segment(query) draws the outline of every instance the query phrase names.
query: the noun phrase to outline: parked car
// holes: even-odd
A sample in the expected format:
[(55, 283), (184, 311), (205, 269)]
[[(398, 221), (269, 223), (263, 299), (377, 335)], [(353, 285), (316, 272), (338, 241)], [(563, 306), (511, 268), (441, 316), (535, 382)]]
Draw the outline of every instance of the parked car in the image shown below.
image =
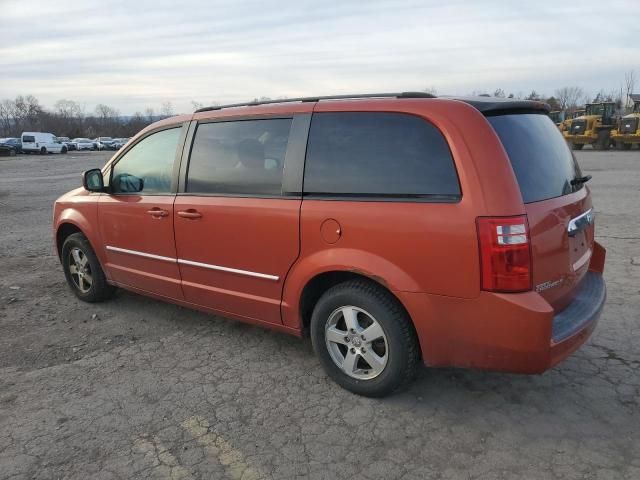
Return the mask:
[(58, 140), (54, 134), (42, 132), (23, 132), (21, 136), (22, 151), (26, 153), (38, 153), (42, 154), (53, 153), (59, 153), (66, 154), (68, 150), (67, 146)]
[(114, 150), (118, 150), (124, 146), (129, 140), (129, 138), (117, 138), (115, 139), (114, 139), (109, 148), (109, 149)]
[(77, 145), (68, 138), (70, 137), (57, 137), (60, 142), (67, 146), (67, 150), (69, 151), (73, 150), (77, 150)]
[(21, 142), (19, 138), (0, 138), (0, 148), (6, 155), (14, 156), (19, 153), (22, 153), (22, 146)]
[(96, 302), (111, 297), (116, 287), (300, 336), (309, 334), (319, 360), (330, 377), (353, 393), (382, 397), (409, 382), (419, 363), (538, 374), (560, 362), (587, 340), (594, 329), (606, 299), (604, 276), (605, 249), (594, 240), (594, 213), (587, 181), (542, 102), (487, 98), (435, 98), (427, 94), (391, 94), (335, 100), (325, 97), (206, 109), (157, 122), (142, 131), (103, 168), (85, 171), (82, 186), (57, 199), (54, 208), (55, 242), (68, 284), (81, 301)]
[(75, 138), (71, 141), (76, 147), (77, 150), (93, 150), (94, 148), (94, 144), (92, 140), (85, 138)]
[(110, 137), (97, 137), (97, 138), (93, 140), (94, 148), (98, 150), (101, 150), (110, 149), (112, 142), (113, 144), (113, 139)]

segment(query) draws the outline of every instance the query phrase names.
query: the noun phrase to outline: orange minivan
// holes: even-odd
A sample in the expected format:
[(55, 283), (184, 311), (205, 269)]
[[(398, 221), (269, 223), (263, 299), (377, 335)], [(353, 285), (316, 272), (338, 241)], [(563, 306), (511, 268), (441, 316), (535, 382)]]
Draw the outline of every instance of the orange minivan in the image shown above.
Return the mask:
[(118, 287), (174, 303), (301, 336), (308, 335), (324, 369), (340, 385), (360, 395), (383, 396), (408, 383), (420, 363), (538, 374), (558, 363), (586, 341), (596, 324), (607, 295), (602, 275), (606, 251), (594, 239), (594, 214), (587, 180), (541, 102), (487, 98), (436, 98), (424, 92), (307, 98), (213, 107), (154, 123), (130, 140), (103, 168), (84, 172), (83, 186), (60, 197), (54, 207), (54, 240), (68, 284), (79, 299), (90, 302), (108, 299)]

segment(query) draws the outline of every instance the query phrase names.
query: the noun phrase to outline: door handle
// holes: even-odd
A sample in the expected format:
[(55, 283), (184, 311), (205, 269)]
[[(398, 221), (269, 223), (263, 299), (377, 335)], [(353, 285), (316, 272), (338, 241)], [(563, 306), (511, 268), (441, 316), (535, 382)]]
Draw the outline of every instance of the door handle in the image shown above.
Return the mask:
[(155, 207), (151, 209), (146, 212), (155, 218), (165, 217), (169, 215), (169, 212), (165, 210), (161, 209), (157, 207)]
[(201, 213), (194, 209), (189, 209), (185, 211), (179, 211), (178, 210), (177, 215), (183, 218), (192, 219), (197, 219), (202, 217)]

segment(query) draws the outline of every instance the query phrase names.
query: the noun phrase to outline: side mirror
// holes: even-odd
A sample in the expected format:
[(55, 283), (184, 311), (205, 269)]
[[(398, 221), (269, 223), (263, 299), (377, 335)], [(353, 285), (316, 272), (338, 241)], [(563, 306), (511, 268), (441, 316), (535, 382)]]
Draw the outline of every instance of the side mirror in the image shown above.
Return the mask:
[(117, 193), (138, 193), (144, 190), (144, 179), (126, 173), (122, 173), (113, 177), (113, 191)]
[(91, 192), (104, 192), (104, 183), (101, 169), (95, 169), (88, 170), (83, 173), (83, 187), (87, 190)]

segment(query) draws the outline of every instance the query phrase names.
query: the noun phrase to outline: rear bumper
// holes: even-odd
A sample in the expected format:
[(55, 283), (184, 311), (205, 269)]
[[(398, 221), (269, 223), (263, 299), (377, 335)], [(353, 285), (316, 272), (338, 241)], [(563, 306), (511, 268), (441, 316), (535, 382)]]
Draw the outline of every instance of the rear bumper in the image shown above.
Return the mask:
[(589, 271), (582, 281), (574, 300), (568, 307), (554, 316), (552, 327), (551, 353), (550, 366), (557, 364), (568, 356), (586, 341), (594, 330), (603, 308), (606, 300), (606, 286), (603, 278), (600, 273)]
[(606, 299), (606, 289), (602, 274), (605, 251), (597, 243), (589, 271), (582, 280), (573, 302), (561, 312), (556, 313), (548, 303), (537, 293), (505, 294), (482, 292), (476, 299), (463, 299), (414, 293), (396, 292), (412, 317), (419, 339), (424, 363), (430, 366), (472, 368), (529, 374), (542, 373), (562, 361), (582, 345), (594, 331)]

